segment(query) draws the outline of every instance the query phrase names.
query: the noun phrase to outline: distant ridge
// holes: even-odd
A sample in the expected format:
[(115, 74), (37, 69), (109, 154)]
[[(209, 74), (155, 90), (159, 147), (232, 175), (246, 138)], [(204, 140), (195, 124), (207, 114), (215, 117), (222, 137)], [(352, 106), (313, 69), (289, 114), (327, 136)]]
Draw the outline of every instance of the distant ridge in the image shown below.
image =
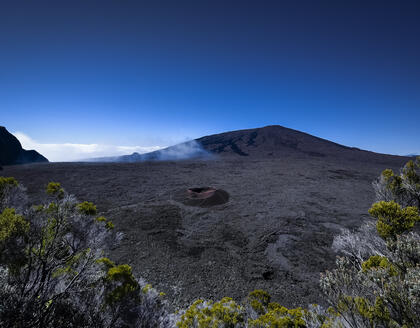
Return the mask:
[(21, 145), (18, 139), (10, 133), (9, 133), (5, 127), (0, 126), (0, 165), (5, 165), (22, 164), (38, 162), (48, 162), (47, 158), (46, 158), (34, 150), (24, 150)]
[(277, 125), (266, 126), (266, 127), (233, 131), (206, 136), (160, 150), (149, 153), (143, 154), (134, 153), (131, 155), (116, 157), (106, 161), (129, 162), (169, 160), (200, 158), (215, 156), (229, 158), (276, 158), (294, 155), (313, 157), (334, 157), (343, 159), (374, 160), (385, 157), (390, 158), (402, 158), (398, 156), (376, 153), (346, 146), (302, 132)]

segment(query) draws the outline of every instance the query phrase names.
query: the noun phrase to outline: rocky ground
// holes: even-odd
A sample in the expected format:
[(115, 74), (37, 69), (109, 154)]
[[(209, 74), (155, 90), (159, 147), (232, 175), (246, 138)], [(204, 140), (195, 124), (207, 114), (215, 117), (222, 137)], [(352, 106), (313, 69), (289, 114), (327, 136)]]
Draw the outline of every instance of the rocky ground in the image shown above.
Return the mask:
[[(343, 228), (356, 228), (369, 218), (367, 211), (375, 198), (371, 184), (384, 168), (398, 169), (408, 159), (399, 157), (380, 157), (376, 160), (364, 161), (312, 156), (303, 154), (270, 159), (242, 158), (217, 160), (143, 163), (54, 163), (4, 167), (1, 175), (17, 177), (26, 187), (33, 201), (40, 201), (47, 183), (55, 180), (81, 200), (94, 201), (102, 215), (113, 220), (117, 228), (125, 234), (124, 240), (110, 252), (110, 257), (118, 262), (131, 264), (135, 272), (163, 292), (177, 305), (184, 305), (199, 297), (214, 299), (230, 296), (239, 300), (256, 288), (266, 289), (279, 302), (287, 306), (304, 305), (322, 300), (318, 284), (319, 273), (333, 267), (336, 254), (331, 251), (332, 238)], [(186, 206), (173, 197), (188, 188), (204, 186), (225, 190), (230, 194), (229, 203), (205, 208)]]

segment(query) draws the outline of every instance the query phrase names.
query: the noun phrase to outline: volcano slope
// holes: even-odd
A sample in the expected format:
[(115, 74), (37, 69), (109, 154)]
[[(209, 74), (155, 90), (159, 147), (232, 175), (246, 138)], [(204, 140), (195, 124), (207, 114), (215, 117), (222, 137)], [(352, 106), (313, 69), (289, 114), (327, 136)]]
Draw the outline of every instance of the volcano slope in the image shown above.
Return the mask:
[[(283, 145), (283, 151), (275, 150), (283, 156), (245, 156), (237, 154), (236, 147), (242, 152), (252, 153), (243, 148), (245, 138), (225, 147), (230, 150), (211, 160), (198, 160), (128, 163), (54, 163), (4, 167), (2, 175), (15, 177), (28, 188), (29, 195), (35, 203), (42, 199), (48, 181), (58, 181), (80, 200), (88, 200), (97, 204), (100, 214), (110, 218), (125, 236), (121, 244), (110, 251), (110, 257), (115, 261), (132, 265), (134, 271), (167, 295), (173, 304), (183, 306), (197, 298), (218, 299), (227, 295), (239, 300), (255, 289), (265, 289), (279, 302), (287, 306), (307, 305), (322, 300), (318, 286), (319, 273), (333, 267), (336, 255), (331, 249), (333, 237), (343, 228), (356, 228), (369, 219), (367, 211), (374, 200), (374, 193), (370, 183), (386, 168), (398, 169), (409, 159), (402, 157), (376, 154), (352, 149), (333, 144), (324, 147), (339, 147), (336, 153), (314, 147), (307, 151), (298, 143), (287, 151), (287, 145)], [(227, 202), (212, 206), (190, 206), (179, 198), (179, 194), (187, 195), (189, 190), (198, 191), (202, 190), (225, 190), (229, 196)], [(202, 147), (214, 147), (208, 144)]]

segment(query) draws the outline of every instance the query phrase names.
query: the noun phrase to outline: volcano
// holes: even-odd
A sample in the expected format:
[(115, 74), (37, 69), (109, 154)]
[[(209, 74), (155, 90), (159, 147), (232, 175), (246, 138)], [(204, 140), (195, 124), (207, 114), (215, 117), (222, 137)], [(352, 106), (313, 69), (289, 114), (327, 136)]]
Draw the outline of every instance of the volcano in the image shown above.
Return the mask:
[(206, 136), (160, 150), (144, 154), (133, 153), (132, 155), (121, 156), (107, 161), (129, 162), (194, 159), (214, 157), (218, 157), (262, 159), (263, 158), (282, 158), (290, 156), (311, 157), (334, 157), (348, 160), (357, 158), (358, 161), (366, 161), (389, 160), (392, 156), (363, 150), (353, 147), (349, 147), (302, 132), (277, 125), (271, 125), (266, 127), (233, 131), (212, 135)]

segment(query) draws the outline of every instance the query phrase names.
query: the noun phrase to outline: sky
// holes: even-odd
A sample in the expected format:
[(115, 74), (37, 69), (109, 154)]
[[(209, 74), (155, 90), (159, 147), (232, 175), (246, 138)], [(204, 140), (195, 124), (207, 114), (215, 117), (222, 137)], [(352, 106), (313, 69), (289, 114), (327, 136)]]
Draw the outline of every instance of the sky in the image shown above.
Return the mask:
[(118, 155), (133, 152), (145, 152), (214, 133), (278, 124), (346, 145), (383, 153), (400, 154), (420, 153), (420, 1), (298, 1), (232, 1), (226, 0), (196, 1), (116, 1), (26, 1), (0, 1), (0, 124), (16, 135), (26, 149), (36, 149), (52, 161), (68, 161), (91, 157)]

